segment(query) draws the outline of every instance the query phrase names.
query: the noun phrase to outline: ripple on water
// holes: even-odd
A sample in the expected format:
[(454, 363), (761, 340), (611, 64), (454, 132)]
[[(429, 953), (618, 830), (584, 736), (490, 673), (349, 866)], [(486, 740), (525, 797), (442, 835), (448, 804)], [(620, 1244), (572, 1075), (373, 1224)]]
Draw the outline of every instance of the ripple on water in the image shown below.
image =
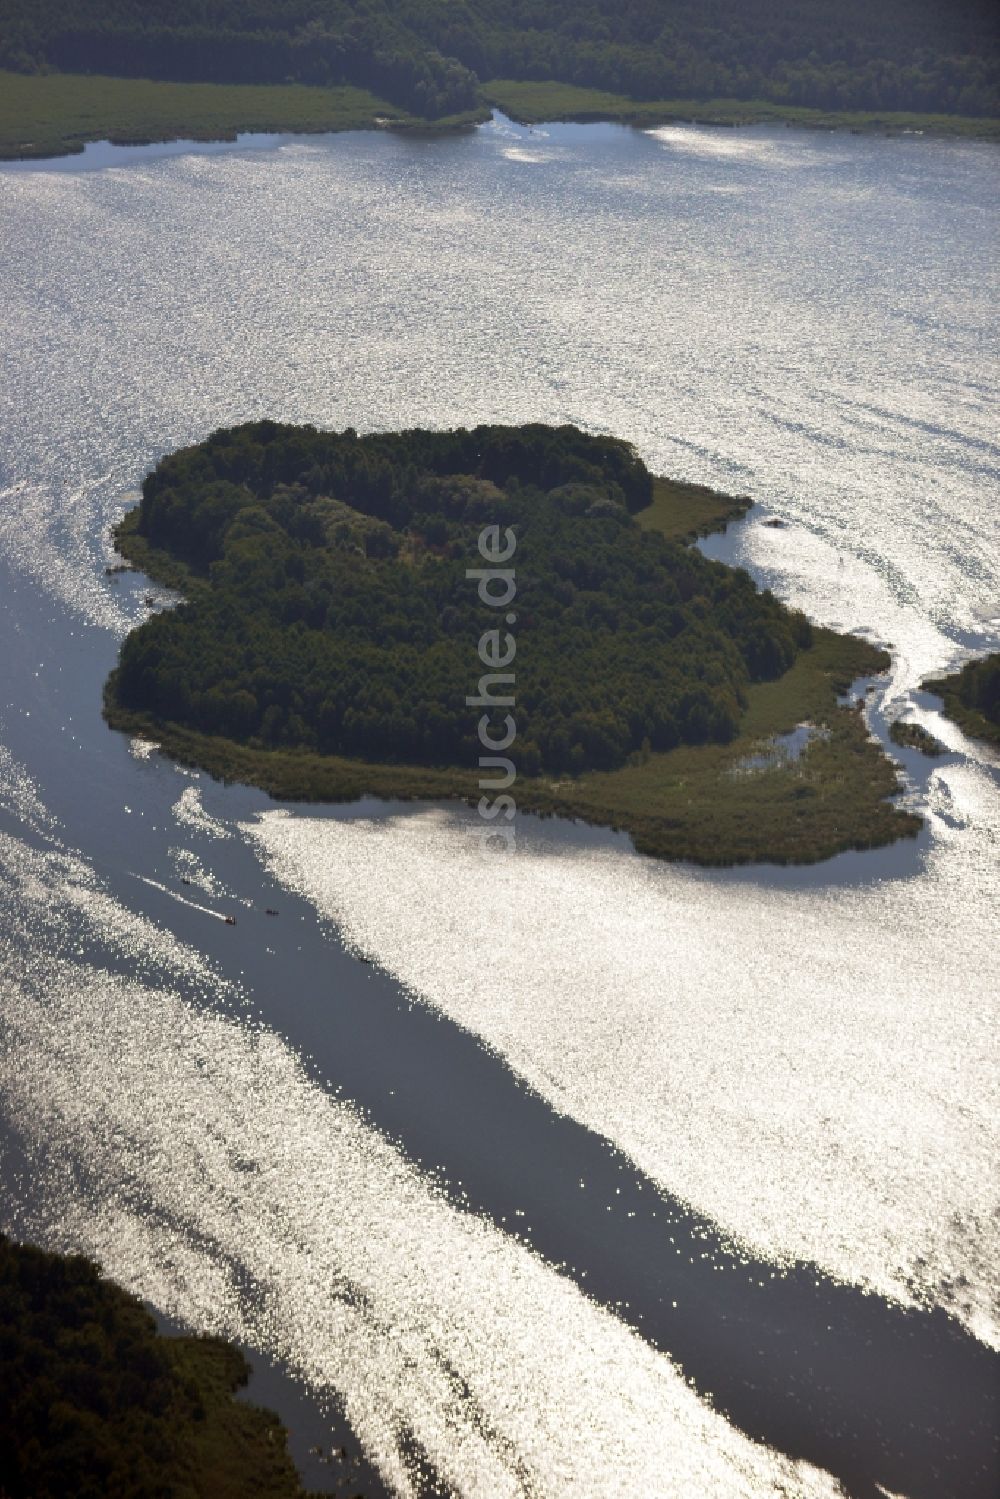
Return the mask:
[(229, 839), (232, 835), (231, 830), (222, 822), (205, 811), (198, 788), (190, 785), (182, 793), (172, 810), (176, 821), (185, 829), (202, 834), (212, 839)]

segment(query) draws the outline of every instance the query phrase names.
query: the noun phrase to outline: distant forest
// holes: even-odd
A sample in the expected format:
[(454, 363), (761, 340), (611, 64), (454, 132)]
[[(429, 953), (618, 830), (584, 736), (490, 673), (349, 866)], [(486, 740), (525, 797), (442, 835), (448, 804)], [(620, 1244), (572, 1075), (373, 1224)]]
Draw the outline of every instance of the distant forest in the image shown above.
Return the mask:
[(476, 106), (480, 79), (554, 80), (613, 91), (638, 100), (734, 98), (830, 109), (899, 110), (991, 116), (999, 111), (998, 8), (991, 0), (157, 0), (5, 0), (0, 28), (0, 66), (19, 71), (51, 69), (186, 81), (348, 83), (365, 86), (398, 106), (433, 119)]
[[(137, 526), (142, 541), (190, 568), (184, 604), (150, 617), (126, 639), (110, 691), (121, 708), (263, 748), (301, 748), (374, 762), (473, 766), (482, 750), (475, 735), (479, 711), (465, 704), (485, 670), (477, 650), (483, 631), (507, 628), (481, 601), (465, 570), (483, 565), (476, 543), (483, 526), (512, 527), (516, 535), (516, 757), (524, 775), (616, 768), (632, 754), (735, 737), (750, 682), (780, 676), (812, 638), (809, 622), (754, 586), (749, 577), (635, 525), (630, 514), (650, 502), (651, 475), (626, 443), (564, 427), (535, 426), (359, 436), (262, 422), (227, 431), (163, 460), (145, 482)], [(495, 735), (507, 710), (494, 715)]]

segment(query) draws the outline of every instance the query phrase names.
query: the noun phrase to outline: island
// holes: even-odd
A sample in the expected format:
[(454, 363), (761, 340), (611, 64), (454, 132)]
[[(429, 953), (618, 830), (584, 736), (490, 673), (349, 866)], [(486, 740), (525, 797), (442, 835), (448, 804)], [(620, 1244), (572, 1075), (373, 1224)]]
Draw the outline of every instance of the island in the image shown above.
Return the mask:
[(50, 1253), (0, 1237), (0, 1491), (10, 1499), (43, 1499), (47, 1496), (129, 1496), (144, 1499), (170, 1494), (199, 1499), (308, 1499), (287, 1450), (286, 1435), (276, 1415), (232, 1398), (251, 1372), (240, 1351), (215, 1338), (162, 1336), (142, 1303), (102, 1276), (97, 1266), (83, 1257)]
[(967, 662), (958, 672), (942, 678), (924, 681), (923, 688), (941, 698), (945, 715), (953, 720), (969, 736), (1000, 747), (1000, 653), (995, 653), (983, 658)]
[(251, 9), (221, 0), (193, 6), (165, 0), (154, 8), (135, 0), (92, 0), (83, 8), (69, 0), (6, 0), (0, 51), (0, 156), (35, 156), (80, 150), (85, 141), (104, 139), (125, 143), (181, 137), (229, 138), (237, 131), (307, 131), (368, 126), (466, 128), (497, 106), (520, 120), (609, 119), (648, 125), (677, 118), (727, 124), (764, 121), (883, 130), (927, 130), (997, 137), (998, 62), (996, 24), (981, 0), (841, 0), (835, 5), (777, 6), (770, 0), (672, 0), (671, 5), (622, 6), (614, 0), (540, 0), (528, 7), (476, 0), (450, 5), (382, 0), (320, 0), (308, 7), (261, 0)]
[[(511, 766), (519, 808), (626, 830), (641, 852), (704, 863), (811, 862), (848, 848), (870, 848), (917, 832), (921, 820), (890, 802), (899, 787), (895, 767), (868, 732), (858, 701), (841, 702), (855, 678), (885, 670), (890, 657), (863, 639), (818, 628), (754, 584), (747, 573), (706, 559), (690, 542), (747, 511), (749, 500), (653, 476), (628, 443), (565, 426), (534, 425), (360, 435), (262, 421), (227, 430), (163, 459), (143, 482), (141, 502), (116, 529), (117, 547), (129, 562), (182, 596), (177, 606), (155, 611), (127, 636), (105, 692), (105, 715), (114, 728), (151, 739), (180, 761), (290, 800), (346, 800), (362, 797), (480, 800), (482, 733)], [(489, 608), (480, 590), (483, 535), (515, 551), (509, 608)], [(800, 725), (808, 741), (798, 755), (768, 753)]]
[(896, 719), (890, 724), (888, 732), (892, 742), (904, 748), (913, 749), (928, 757), (936, 757), (945, 753), (945, 746), (933, 735), (920, 724)]

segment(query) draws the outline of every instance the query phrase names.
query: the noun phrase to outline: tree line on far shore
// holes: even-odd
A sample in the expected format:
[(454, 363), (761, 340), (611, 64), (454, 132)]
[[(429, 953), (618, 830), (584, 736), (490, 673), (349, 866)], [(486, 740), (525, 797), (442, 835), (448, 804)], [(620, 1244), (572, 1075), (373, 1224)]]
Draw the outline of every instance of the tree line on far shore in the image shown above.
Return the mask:
[(621, 93), (637, 100), (737, 98), (834, 110), (901, 110), (990, 116), (998, 111), (997, 13), (986, 0), (709, 0), (397, 0), (261, 0), (249, 9), (241, 0), (162, 0), (154, 9), (132, 0), (7, 0), (0, 38), (0, 66), (28, 72), (42, 68), (188, 81), (362, 85), (413, 113), (433, 119), (476, 107), (480, 79), (554, 80)]

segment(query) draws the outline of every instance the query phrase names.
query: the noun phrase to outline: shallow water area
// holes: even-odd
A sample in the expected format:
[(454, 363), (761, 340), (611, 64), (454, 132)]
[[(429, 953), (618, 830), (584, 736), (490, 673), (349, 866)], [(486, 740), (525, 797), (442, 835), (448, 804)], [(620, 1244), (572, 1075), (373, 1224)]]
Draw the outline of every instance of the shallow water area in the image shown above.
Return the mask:
[(736, 775), (747, 774), (774, 769), (780, 769), (799, 760), (808, 745), (816, 739), (825, 737), (824, 731), (809, 723), (801, 723), (793, 729), (762, 742), (755, 753), (745, 756), (734, 765), (731, 774)]
[[(1000, 153), (992, 145), (759, 131), (553, 126), (527, 131), (499, 118), (473, 134), (432, 141), (373, 134), (129, 150), (0, 169), (7, 320), (0, 356), (0, 616), (0, 858), (3, 864), (3, 1227), (89, 1251), (181, 1325), (221, 1331), (263, 1357), (294, 1430), (304, 1394), (318, 1412), (330, 1401), (391, 1492), (418, 1494), (430, 1475), (464, 1494), (771, 1494), (991, 1492), (987, 1400), (997, 1346), (995, 922), (1000, 815), (997, 757), (943, 720), (919, 682), (1000, 641), (992, 299)], [(156, 456), (228, 423), (263, 415), (357, 428), (567, 419), (632, 438), (652, 468), (755, 497), (748, 521), (702, 543), (820, 621), (892, 644), (893, 664), (864, 709), (874, 733), (900, 714), (917, 717), (950, 751), (938, 762), (894, 749), (926, 827), (919, 840), (809, 868), (706, 871), (640, 860), (620, 834), (522, 817), (514, 859), (477, 865), (465, 809), (388, 805), (279, 808), (254, 789), (221, 786), (105, 729), (99, 695), (123, 634), (147, 612), (145, 579), (114, 573), (108, 530)]]
[(138, 145), (122, 145), (106, 140), (85, 142), (81, 151), (39, 161), (33, 159), (0, 162), (0, 171), (13, 173), (28, 172), (82, 172), (125, 166), (134, 167), (137, 163), (197, 155), (215, 155), (232, 150), (272, 149), (290, 137), (276, 133), (243, 132), (233, 141), (203, 141), (188, 139), (156, 141)]

